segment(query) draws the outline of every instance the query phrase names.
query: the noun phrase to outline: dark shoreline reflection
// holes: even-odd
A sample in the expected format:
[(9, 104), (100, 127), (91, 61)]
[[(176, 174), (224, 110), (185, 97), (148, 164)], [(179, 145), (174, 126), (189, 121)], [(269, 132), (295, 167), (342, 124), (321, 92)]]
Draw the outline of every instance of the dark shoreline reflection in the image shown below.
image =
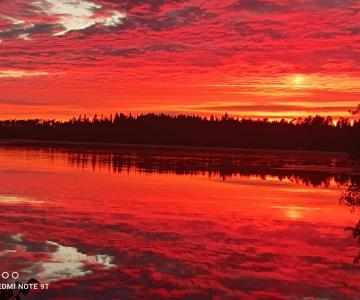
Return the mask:
[(11, 147), (4, 145), (0, 147), (13, 152), (30, 150), (38, 152), (51, 161), (59, 160), (65, 161), (72, 167), (82, 170), (105, 171), (116, 173), (129, 172), (188, 175), (201, 175), (224, 180), (235, 176), (248, 177), (253, 176), (265, 179), (269, 177), (275, 177), (281, 181), (286, 179), (292, 182), (316, 187), (323, 186), (327, 187), (333, 181), (340, 186), (356, 183), (360, 180), (360, 162), (344, 154), (330, 153), (272, 151), (223, 149), (138, 147), (125, 146), (117, 147), (106, 146), (52, 145), (45, 145), (11, 144)]

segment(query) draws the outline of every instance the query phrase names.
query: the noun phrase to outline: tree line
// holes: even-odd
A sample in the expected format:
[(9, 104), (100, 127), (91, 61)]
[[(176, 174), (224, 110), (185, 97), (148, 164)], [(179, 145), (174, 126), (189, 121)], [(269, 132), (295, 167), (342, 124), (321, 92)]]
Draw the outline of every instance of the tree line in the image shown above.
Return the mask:
[(242, 118), (231, 117), (227, 114), (220, 117), (204, 117), (193, 115), (172, 115), (151, 113), (134, 116), (130, 114), (117, 113), (109, 116), (95, 116), (91, 118), (85, 115), (65, 121), (42, 119), (14, 120), (6, 120), (0, 121), (0, 139), (25, 139), (94, 142), (105, 142), (128, 144), (141, 144), (187, 146), (214, 147), (249, 148), (296, 150), (339, 151), (346, 151), (355, 155), (360, 153), (360, 120), (358, 119), (352, 121), (348, 118), (340, 118), (335, 121), (330, 117), (324, 117), (319, 115), (289, 120), (277, 120)]

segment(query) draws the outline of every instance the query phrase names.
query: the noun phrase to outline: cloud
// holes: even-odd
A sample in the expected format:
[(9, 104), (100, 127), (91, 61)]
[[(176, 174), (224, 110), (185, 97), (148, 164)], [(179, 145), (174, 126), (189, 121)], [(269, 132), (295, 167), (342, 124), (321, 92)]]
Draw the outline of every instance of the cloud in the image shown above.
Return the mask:
[[(316, 0), (314, 1), (308, 1), (307, 5), (308, 4), (312, 5), (311, 4), (315, 7), (320, 8), (330, 8), (343, 7), (347, 7), (357, 2), (357, 0)], [(311, 3), (312, 2), (314, 3)]]
[(230, 7), (233, 9), (243, 9), (258, 13), (268, 13), (275, 12), (280, 10), (284, 7), (278, 3), (278, 2), (273, 1), (261, 0), (238, 0), (238, 1)]
[(356, 0), (292, 0), (288, 1), (268, 0), (238, 0), (230, 6), (233, 9), (238, 9), (245, 10), (249, 11), (253, 13), (263, 14), (276, 13), (295, 12), (293, 11), (325, 10), (337, 8), (347, 8), (351, 6), (357, 2)]
[(50, 74), (46, 72), (33, 71), (17, 70), (0, 70), (0, 79), (3, 78), (18, 78), (36, 76), (44, 76)]
[(280, 105), (272, 104), (264, 105), (258, 104), (260, 105), (226, 105), (200, 106), (196, 106), (195, 109), (204, 110), (217, 111), (221, 112), (225, 111), (236, 112), (240, 112), (247, 113), (256, 111), (265, 112), (296, 112), (320, 113), (333, 112), (342, 111), (347, 112), (352, 106), (317, 106), (315, 105), (311, 107), (307, 106), (295, 105)]
[(44, 23), (32, 24), (28, 26), (23, 26), (22, 24), (24, 23), (20, 23), (7, 30), (0, 32), (0, 37), (1, 39), (12, 38), (21, 38), (26, 37), (31, 38), (29, 37), (35, 34), (51, 33), (55, 34), (61, 30), (63, 30), (63, 27), (59, 24), (48, 24)]
[[(0, 65), (2, 70), (39, 70), (53, 74), (61, 71), (65, 76), (47, 76), (30, 86), (28, 80), (2, 80), (0, 91), (7, 99), (19, 99), (25, 91), (30, 91), (29, 99), (40, 99), (46, 102), (64, 102), (75, 97), (81, 103), (102, 104), (111, 102), (112, 107), (106, 107), (107, 112), (120, 105), (127, 110), (138, 110), (148, 107), (194, 103), (228, 102), (239, 103), (243, 100), (256, 102), (255, 98), (287, 99), (320, 103), (338, 101), (358, 101), (360, 70), (360, 52), (357, 46), (360, 35), (358, 16), (360, 10), (359, 1), (312, 0), (226, 0), (218, 2), (208, 1), (191, 2), (183, 0), (36, 0), (1, 0), (0, 6)], [(303, 74), (304, 80), (301, 84), (295, 82), (296, 74)]]
[(112, 27), (121, 24), (126, 17), (126, 14), (122, 12), (105, 8), (101, 5), (87, 0), (45, 0), (41, 1), (31, 1), (29, 5), (25, 7), (25, 11), (17, 16), (13, 16), (10, 11), (2, 16), (3, 19), (10, 21), (10, 26), (5, 30), (0, 30), (0, 38), (11, 38), (15, 37), (22, 38), (26, 40), (30, 39), (33, 34), (47, 33), (56, 36), (64, 35), (71, 31), (83, 30), (97, 24), (107, 27)]
[(183, 45), (182, 44), (170, 43), (164, 44), (156, 44), (143, 47), (129, 48), (116, 48), (110, 49), (105, 53), (111, 56), (130, 57), (138, 57), (139, 55), (143, 55), (147, 53), (158, 52), (162, 52), (166, 53), (173, 52), (179, 52), (183, 53), (187, 48)]
[(156, 11), (160, 10), (163, 6), (168, 5), (172, 5), (185, 2), (184, 0), (130, 0), (124, 0), (120, 1), (116, 0), (100, 0), (97, 2), (105, 6), (109, 6), (118, 8), (123, 9), (128, 11), (132, 11), (134, 10), (139, 12), (140, 8), (144, 8), (148, 9), (152, 11)]
[(55, 35), (62, 35), (73, 30), (81, 30), (97, 24), (101, 24), (105, 26), (115, 26), (121, 24), (123, 19), (126, 18), (126, 14), (116, 11), (102, 12), (101, 16), (96, 14), (96, 12), (101, 10), (102, 6), (90, 1), (82, 0), (48, 0), (48, 5), (43, 6), (45, 14), (58, 16), (59, 22), (64, 28), (64, 30), (56, 33)]
[[(10, 257), (15, 256), (19, 262), (16, 263), (20, 265), (22, 273), (48, 283), (66, 279), (71, 279), (88, 275), (94, 271), (90, 268), (96, 267), (101, 270), (109, 270), (117, 266), (113, 262), (114, 258), (105, 254), (99, 254), (91, 255), (80, 252), (77, 248), (63, 245), (53, 241), (33, 241), (27, 240), (23, 234), (14, 234), (12, 235), (3, 235), (1, 246), (5, 246), (8, 251), (0, 251), (0, 256)], [(28, 255), (30, 258), (33, 254), (38, 259), (32, 264), (24, 263), (24, 258)]]
[(348, 112), (351, 108), (355, 107), (357, 102), (349, 103), (336, 103), (333, 105), (328, 104), (296, 103), (286, 102), (286, 103), (267, 101), (268, 102), (263, 101), (260, 103), (247, 103), (241, 104), (242, 101), (224, 103), (211, 103), (171, 106), (167, 106), (166, 110), (171, 113), (192, 113), (196, 112), (204, 114), (210, 114), (221, 115), (226, 113), (237, 116), (250, 116), (276, 118), (292, 118), (298, 116), (314, 115), (318, 114), (327, 116), (330, 115), (336, 118), (340, 116), (350, 116)]
[(162, 17), (149, 19), (148, 25), (150, 29), (157, 30), (165, 30), (189, 25), (190, 24), (202, 17), (212, 17), (205, 10), (199, 7), (189, 6), (184, 8), (166, 11)]

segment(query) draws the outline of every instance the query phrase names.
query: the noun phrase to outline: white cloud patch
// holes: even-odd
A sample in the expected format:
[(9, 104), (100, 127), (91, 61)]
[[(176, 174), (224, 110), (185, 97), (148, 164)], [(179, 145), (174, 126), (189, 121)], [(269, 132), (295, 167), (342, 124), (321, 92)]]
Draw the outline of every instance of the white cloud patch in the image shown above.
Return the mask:
[(89, 255), (79, 252), (77, 248), (64, 246), (52, 241), (47, 241), (47, 244), (58, 247), (56, 251), (52, 253), (49, 261), (41, 261), (37, 262), (33, 269), (38, 269), (43, 270), (35, 276), (42, 279), (46, 282), (52, 282), (72, 278), (85, 276), (93, 272), (87, 268), (88, 264), (101, 266), (103, 270), (108, 270), (116, 266), (113, 262), (114, 258), (110, 256), (98, 254), (99, 255)]
[(21, 34), (17, 37), (20, 39), (26, 40), (30, 40), (31, 38), (30, 39), (30, 34), (28, 33), (23, 33), (25, 34)]
[(119, 12), (115, 12), (110, 16), (108, 17), (103, 19), (102, 23), (106, 26), (115, 26), (119, 24), (121, 24), (123, 19), (126, 18), (126, 14)]
[(127, 16), (125, 13), (105, 7), (89, 0), (33, 0), (30, 1), (32, 9), (26, 13), (30, 15), (34, 14), (34, 18), (29, 17), (26, 21), (11, 15), (11, 12), (0, 13), (0, 19), (7, 20), (9, 28), (0, 31), (0, 44), (5, 39), (17, 38), (25, 40), (31, 40), (32, 35), (42, 33), (40, 34), (48, 33), (56, 36), (60, 36), (74, 30), (82, 30), (97, 24), (108, 27), (120, 25)]
[(25, 23), (25, 21), (16, 19), (11, 17), (5, 17), (5, 19), (7, 19), (11, 21), (14, 25), (19, 25)]
[(64, 28), (64, 30), (56, 33), (53, 35), (63, 35), (72, 30), (81, 30), (96, 24), (101, 24), (105, 26), (115, 26), (122, 23), (122, 19), (126, 18), (126, 14), (121, 12), (112, 10), (97, 16), (95, 12), (102, 9), (102, 6), (92, 2), (84, 0), (48, 0), (46, 5), (41, 5), (44, 11), (47, 15), (58, 16), (59, 18), (59, 22)]
[[(37, 278), (43, 282), (48, 283), (79, 277), (82, 277), (92, 273), (99, 268), (102, 270), (109, 270), (116, 267), (115, 258), (106, 254), (96, 254), (92, 255), (80, 252), (78, 248), (62, 245), (53, 241), (28, 241), (23, 234), (18, 233), (10, 235), (3, 234), (0, 243), (0, 258), (4, 260), (10, 258), (14, 263), (14, 269), (18, 270), (24, 280), (31, 278)], [(35, 263), (30, 264), (29, 261), (23, 263), (25, 257), (38, 257)]]
[(44, 72), (33, 71), (17, 70), (0, 70), (0, 79), (5, 78), (18, 78), (36, 76), (42, 76), (47, 75), (50, 73)]

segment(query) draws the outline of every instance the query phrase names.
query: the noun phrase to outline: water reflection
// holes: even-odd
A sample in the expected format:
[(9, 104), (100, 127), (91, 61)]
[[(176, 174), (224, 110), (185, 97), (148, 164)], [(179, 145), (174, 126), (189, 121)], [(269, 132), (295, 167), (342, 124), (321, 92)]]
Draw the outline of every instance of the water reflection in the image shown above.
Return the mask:
[[(350, 184), (347, 189), (341, 197), (340, 200), (340, 204), (343, 205), (350, 207), (353, 211), (360, 207), (360, 182), (353, 182), (355, 183)], [(355, 178), (359, 179), (360, 181), (360, 178)]]
[(90, 169), (96, 171), (119, 173), (128, 172), (188, 175), (205, 175), (209, 177), (218, 177), (225, 180), (235, 176), (249, 177), (253, 176), (264, 179), (273, 177), (279, 180), (290, 180), (291, 182), (314, 186), (328, 186), (333, 181), (340, 185), (345, 185), (354, 181), (360, 174), (360, 161), (351, 159), (346, 155), (331, 153), (306, 153), (266, 151), (250, 151), (206, 149), (130, 147), (92, 147), (64, 145), (60, 146), (32, 146), (17, 144), (9, 147), (2, 145), (2, 151), (8, 151), (15, 155), (24, 155), (26, 159), (41, 158), (55, 164), (65, 162), (69, 165), (80, 170)]
[(43, 202), (35, 199), (23, 197), (11, 196), (4, 195), (0, 195), (0, 204), (3, 203), (23, 204), (27, 203), (30, 204), (39, 204)]
[(304, 156), (286, 153), (264, 153), (176, 150), (159, 151), (154, 149), (79, 149), (55, 147), (0, 147), (0, 194), (5, 201), (0, 201), (0, 260), (4, 269), (20, 270), (21, 275), (41, 276), (52, 282), (50, 291), (34, 295), (27, 299), (124, 299), (128, 300), (147, 299), (165, 300), (238, 299), (357, 299), (360, 292), (359, 282), (360, 276), (359, 268), (351, 263), (358, 246), (350, 235), (344, 233), (344, 228), (357, 220), (357, 216), (339, 205), (339, 198), (348, 185), (355, 185), (358, 177), (358, 165), (344, 156), (309, 154)]
[[(64, 246), (56, 242), (50, 241), (38, 241), (27, 239), (25, 234), (2, 234), (0, 245), (2, 251), (0, 251), (0, 258), (8, 263), (3, 263), (3, 267), (9, 264), (9, 260), (13, 264), (10, 268), (22, 274), (22, 279), (26, 281), (34, 277), (44, 282), (50, 283), (56, 281), (85, 276), (90, 274), (96, 269), (108, 270), (116, 266), (113, 263), (114, 258), (110, 256), (101, 254), (95, 255), (86, 255), (74, 247)], [(29, 262), (29, 258), (34, 261)]]

